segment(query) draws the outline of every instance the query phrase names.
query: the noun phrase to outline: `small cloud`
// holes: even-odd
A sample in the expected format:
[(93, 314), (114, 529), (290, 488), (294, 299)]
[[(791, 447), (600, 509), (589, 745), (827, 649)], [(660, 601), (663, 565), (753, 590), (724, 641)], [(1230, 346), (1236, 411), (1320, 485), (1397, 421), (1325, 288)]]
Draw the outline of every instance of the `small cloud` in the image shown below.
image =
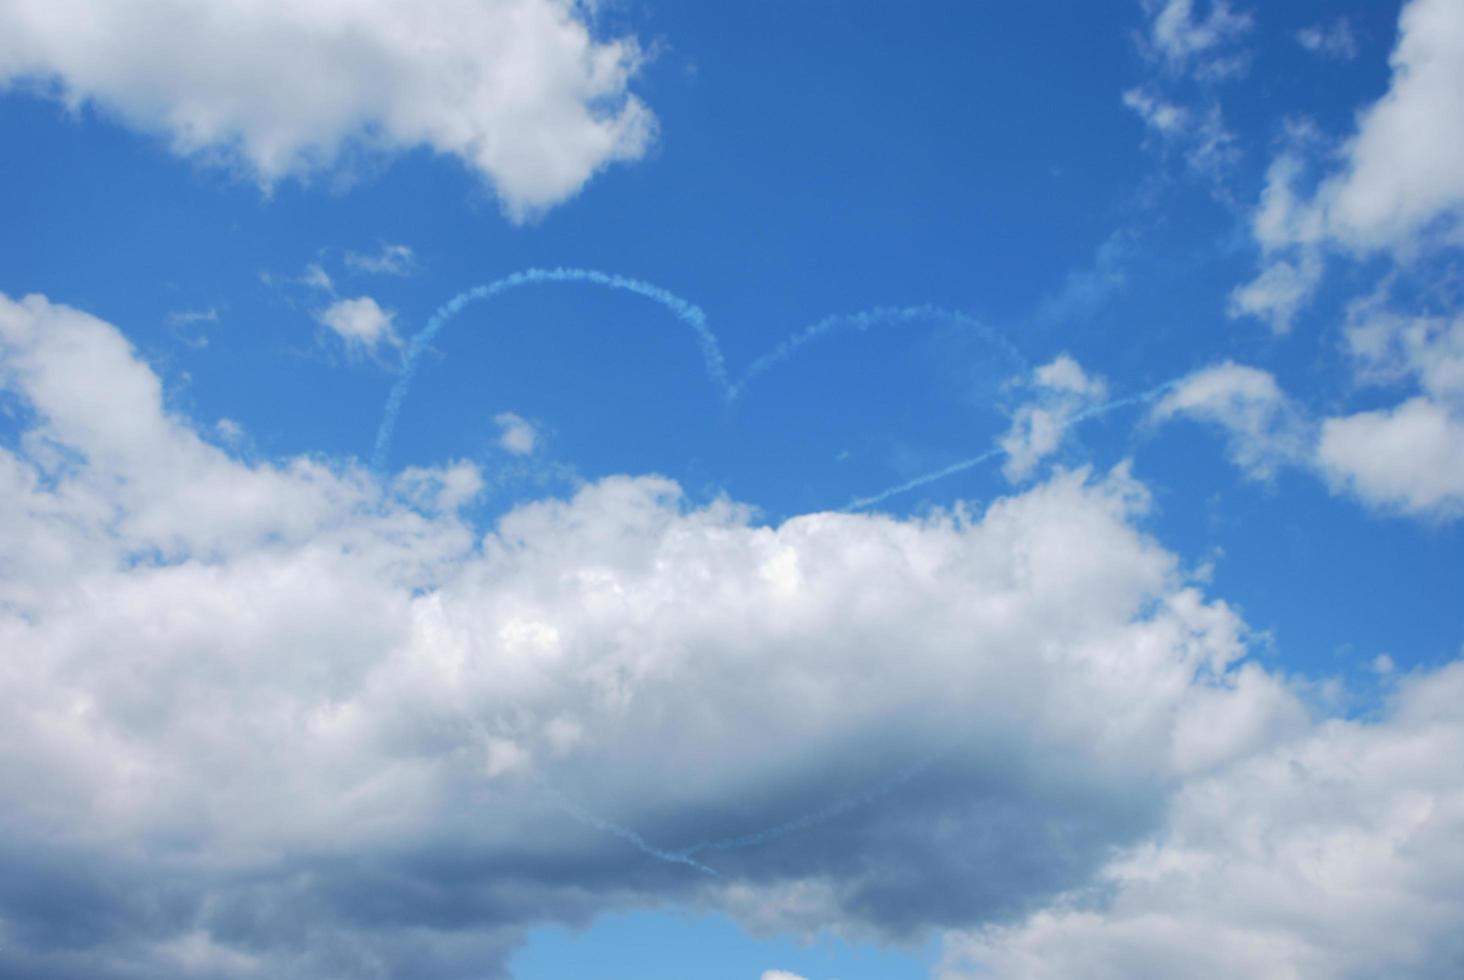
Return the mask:
[(407, 276), (413, 274), (417, 268), (417, 261), (414, 252), (409, 246), (389, 243), (382, 245), (376, 254), (365, 254), (346, 251), (344, 258), (345, 265), (351, 270), (365, 274), (376, 275)]
[(1306, 50), (1324, 57), (1345, 61), (1354, 60), (1359, 53), (1358, 41), (1349, 21), (1345, 18), (1339, 18), (1328, 24), (1320, 24), (1305, 28), (1297, 32), (1296, 40)]
[(218, 311), (211, 306), (209, 309), (200, 311), (189, 310), (170, 312), (165, 319), (170, 326), (178, 327), (189, 326), (204, 323), (216, 323), (219, 319)]
[(241, 442), (244, 436), (243, 427), (236, 421), (225, 417), (218, 420), (215, 424), (215, 431), (219, 439), (227, 445), (236, 446)]
[(1123, 93), (1122, 101), (1125, 106), (1139, 115), (1149, 127), (1165, 135), (1175, 134), (1187, 124), (1188, 112), (1184, 107), (1168, 102), (1157, 96), (1140, 88), (1133, 88)]
[(807, 980), (803, 976), (786, 971), (780, 970), (769, 970), (762, 973), (761, 980)]
[(493, 418), (500, 430), (498, 443), (501, 448), (516, 456), (525, 456), (534, 452), (538, 439), (537, 431), (531, 423), (514, 413), (504, 411)]
[(1152, 17), (1149, 41), (1152, 50), (1174, 71), (1187, 70), (1202, 80), (1217, 80), (1243, 74), (1248, 64), (1247, 55), (1234, 53), (1234, 44), (1252, 29), (1254, 24), (1250, 14), (1234, 12), (1225, 0), (1214, 0), (1209, 6), (1206, 16), (1200, 17), (1195, 10), (1193, 0), (1167, 0), (1162, 5), (1151, 0), (1146, 3)]
[(299, 282), (308, 287), (326, 291), (333, 291), (334, 287), (333, 280), (319, 263), (311, 263), (306, 268), (304, 274), (300, 277)]
[(1395, 662), (1389, 654), (1385, 653), (1381, 653), (1373, 659), (1371, 664), (1372, 670), (1380, 676), (1385, 676), (1391, 674), (1396, 668)]
[(1002, 472), (1011, 481), (1016, 482), (1030, 476), (1040, 462), (1058, 449), (1066, 430), (1080, 412), (1101, 402), (1107, 396), (1107, 384), (1100, 378), (1088, 375), (1070, 355), (1062, 354), (1051, 362), (1035, 369), (1030, 384), (1038, 390), (1036, 400), (1019, 408), (1014, 415), (1011, 427), (999, 442), (1008, 457)]
[(401, 343), (394, 329), (394, 312), (382, 308), (372, 297), (362, 296), (357, 298), (337, 300), (317, 315), (317, 321), (337, 333), (350, 349), (375, 351), (384, 343), (396, 346)]
[(1227, 311), (1230, 318), (1253, 317), (1267, 321), (1275, 334), (1284, 334), (1289, 332), (1295, 320), (1314, 294), (1322, 278), (1322, 262), (1312, 251), (1304, 251), (1296, 262), (1278, 258), (1261, 271), (1253, 280), (1234, 289), (1230, 296)]

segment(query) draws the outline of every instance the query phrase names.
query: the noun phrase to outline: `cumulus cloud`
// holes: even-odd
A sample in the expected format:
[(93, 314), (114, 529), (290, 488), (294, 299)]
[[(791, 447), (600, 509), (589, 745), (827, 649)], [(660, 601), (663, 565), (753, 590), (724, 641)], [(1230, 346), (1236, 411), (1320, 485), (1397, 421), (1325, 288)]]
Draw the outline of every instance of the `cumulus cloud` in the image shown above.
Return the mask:
[(1382, 976), (1437, 980), (1457, 975), (1464, 960), (1464, 846), (1464, 770), (1438, 761), (1458, 757), (1464, 746), (1464, 664), (1408, 677), (1377, 722), (1332, 721), (1182, 787), (1170, 805), (1161, 832), (1107, 864), (1094, 883), (1012, 926), (993, 927), (949, 937), (940, 977), (1042, 980), (1077, 976), (1137, 980), (1180, 976), (1219, 980), (1264, 976), (1335, 980)]
[(1002, 469), (1008, 480), (1017, 481), (1030, 476), (1040, 462), (1058, 449), (1064, 434), (1079, 413), (1098, 404), (1107, 396), (1107, 385), (1102, 379), (1088, 376), (1070, 355), (1062, 354), (1053, 361), (1034, 370), (1030, 383), (1037, 395), (1036, 401), (1018, 407), (1008, 432), (999, 440), (1000, 447), (1008, 455)]
[(525, 456), (534, 453), (538, 440), (538, 432), (531, 423), (514, 413), (504, 412), (495, 416), (494, 421), (499, 429), (498, 445), (515, 456)]
[(1326, 419), (1322, 426), (1317, 460), (1330, 481), (1365, 501), (1386, 510), (1446, 520), (1464, 516), (1464, 313), (1451, 316), (1406, 315), (1391, 307), (1386, 290), (1351, 304), (1344, 336), (1360, 382), (1373, 385), (1414, 385), (1417, 392), (1396, 406)]
[(1231, 317), (1251, 316), (1268, 321), (1277, 335), (1289, 332), (1296, 317), (1309, 301), (1322, 277), (1322, 262), (1315, 252), (1308, 251), (1301, 254), (1295, 260), (1275, 259), (1260, 272), (1254, 280), (1235, 289), (1231, 294), (1228, 312)]
[(76, 107), (93, 105), (133, 127), (165, 136), (177, 154), (238, 166), (264, 185), (337, 167), (350, 154), (393, 154), (421, 147), (461, 161), (497, 195), (509, 217), (521, 221), (575, 194), (593, 174), (611, 162), (639, 158), (654, 139), (655, 117), (628, 88), (643, 59), (634, 38), (596, 39), (587, 25), (585, 8), (571, 0), (494, 0), (467, 4), (446, 0), (399, 5), (357, 1), (151, 0), (123, 5), (92, 0), (8, 0), (0, 6), (0, 83), (22, 84)]
[[(1123, 468), (1102, 476), (1069, 471), (984, 509), (910, 518), (810, 513), (770, 527), (730, 500), (692, 505), (665, 479), (617, 477), (515, 508), (484, 534), (457, 511), (482, 484), (468, 463), (377, 480), (349, 460), (240, 461), (163, 408), (159, 379), (110, 324), (38, 297), (0, 301), (0, 385), (28, 411), (0, 454), (0, 781), (25, 791), (0, 796), (0, 969), (32, 976), (454, 976), (492, 971), (531, 925), (668, 900), (722, 910), (772, 928), (841, 926), (895, 936), (1009, 919), (1082, 884), (1117, 846), (1135, 846), (1155, 829), (1171, 792), (1308, 728), (1307, 713), (1282, 681), (1246, 660), (1246, 629), (1232, 610), (1182, 577), (1177, 559), (1136, 527), (1148, 497)], [(1038, 375), (1054, 391), (1092, 391), (1094, 381), (1061, 359)]]
[(764, 971), (760, 980), (807, 980), (804, 977), (787, 971), (779, 970)]
[(1270, 479), (1282, 464), (1304, 462), (1310, 450), (1308, 429), (1298, 408), (1293, 405), (1269, 372), (1227, 361), (1191, 374), (1155, 405), (1150, 416), (1159, 422), (1185, 416), (1219, 425), (1228, 433), (1230, 458), (1253, 478)]
[(1456, 96), (1464, 87), (1464, 10), (1455, 0), (1409, 0), (1400, 13), (1398, 42), (1391, 55), (1392, 76), (1388, 92), (1358, 115), (1357, 127), (1340, 151), (1341, 165), (1308, 182), (1310, 154), (1305, 147), (1290, 146), (1273, 162), (1254, 220), (1254, 235), (1263, 252), (1263, 270), (1257, 280), (1235, 292), (1232, 311), (1262, 316), (1283, 331), (1321, 282), (1321, 256), (1329, 249), (1362, 256), (1383, 251), (1409, 261), (1435, 247), (1464, 245), (1464, 102)]
[(382, 308), (375, 299), (369, 296), (336, 300), (317, 314), (317, 321), (331, 330), (352, 350), (374, 352), (384, 344), (394, 346), (401, 344), (394, 326), (395, 312)]
[(1328, 476), (1364, 500), (1386, 509), (1447, 519), (1464, 516), (1464, 419), (1428, 398), (1416, 397), (1392, 408), (1327, 419), (1322, 426), (1317, 458)]
[(1345, 335), (1358, 382), (1367, 385), (1412, 385), (1418, 392), (1392, 407), (1313, 418), (1283, 392), (1273, 376), (1266, 371), (1229, 362), (1201, 370), (1187, 378), (1155, 406), (1150, 416), (1159, 422), (1185, 416), (1219, 425), (1227, 434), (1231, 459), (1252, 478), (1271, 479), (1281, 466), (1300, 466), (1317, 472), (1335, 488), (1381, 510), (1446, 522), (1464, 516), (1464, 317), (1408, 316), (1388, 308), (1385, 294), (1352, 303)]

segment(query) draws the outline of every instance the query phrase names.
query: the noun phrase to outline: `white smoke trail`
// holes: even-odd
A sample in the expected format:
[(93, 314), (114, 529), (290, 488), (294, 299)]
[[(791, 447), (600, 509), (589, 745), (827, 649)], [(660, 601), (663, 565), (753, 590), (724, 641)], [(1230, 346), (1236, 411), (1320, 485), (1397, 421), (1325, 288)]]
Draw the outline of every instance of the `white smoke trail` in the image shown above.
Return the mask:
[(727, 851), (762, 845), (792, 834), (825, 824), (859, 808), (873, 803), (895, 791), (924, 772), (939, 759), (941, 755), (933, 755), (855, 794), (833, 802), (811, 812), (756, 832), (701, 842), (679, 849), (673, 853), (688, 857), (706, 851)]
[(461, 292), (439, 307), (426, 324), (408, 343), (400, 373), (389, 394), (375, 440), (371, 466), (379, 472), (384, 469), (400, 411), (417, 372), (422, 355), (441, 330), (467, 306), (524, 286), (554, 283), (586, 283), (635, 294), (659, 303), (696, 334), (709, 380), (727, 406), (735, 403), (749, 383), (770, 369), (789, 360), (806, 345), (827, 334), (842, 329), (866, 330), (873, 326), (898, 324), (924, 320), (942, 320), (968, 327), (1002, 350), (1018, 369), (1027, 362), (1007, 339), (966, 313), (927, 304), (903, 307), (883, 307), (856, 313), (831, 315), (798, 331), (752, 363), (735, 384), (730, 381), (719, 342), (707, 323), (706, 313), (691, 302), (653, 283), (596, 270), (571, 267), (559, 267), (551, 269), (530, 268)]
[(969, 315), (956, 310), (925, 304), (905, 307), (881, 307), (856, 313), (831, 315), (796, 332), (781, 342), (772, 350), (753, 361), (732, 389), (733, 398), (740, 397), (748, 384), (771, 368), (789, 360), (804, 346), (828, 334), (841, 329), (867, 330), (874, 326), (899, 324), (925, 320), (940, 320), (958, 324), (978, 333), (1011, 358), (1018, 369), (1026, 364), (1025, 359), (1005, 337)]
[(551, 269), (531, 268), (457, 294), (436, 310), (424, 328), (411, 338), (406, 349), (400, 373), (390, 392), (377, 433), (372, 460), (372, 467), (379, 472), (384, 469), (387, 454), (402, 405), (417, 371), (420, 359), (439, 332), (467, 306), (524, 286), (551, 283), (582, 282), (639, 295), (663, 306), (696, 334), (709, 379), (725, 402), (733, 401), (735, 389), (729, 382), (720, 345), (706, 323), (706, 315), (700, 308), (666, 289), (644, 281), (589, 269), (560, 267)]
[(687, 866), (712, 877), (721, 877), (716, 870), (694, 859), (685, 851), (670, 851), (655, 847), (634, 831), (589, 812), (542, 782), (541, 786), (556, 807), (584, 825), (627, 841), (643, 853), (662, 862)]
[[(842, 513), (863, 510), (890, 498), (970, 469), (1007, 452), (1003, 447), (996, 446), (976, 456), (953, 463), (868, 496), (853, 499), (841, 509)], [(1182, 382), (1183, 378), (1175, 378), (1139, 394), (1109, 401), (1073, 414), (1063, 421), (1060, 430), (1064, 431), (1077, 423), (1127, 407), (1150, 403)]]

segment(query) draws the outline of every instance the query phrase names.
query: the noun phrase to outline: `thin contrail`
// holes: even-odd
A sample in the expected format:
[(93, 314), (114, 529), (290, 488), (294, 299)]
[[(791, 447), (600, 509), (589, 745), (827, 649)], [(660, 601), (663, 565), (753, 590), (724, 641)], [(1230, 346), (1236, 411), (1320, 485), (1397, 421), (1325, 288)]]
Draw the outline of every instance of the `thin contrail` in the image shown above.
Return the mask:
[(401, 409), (416, 375), (421, 357), (442, 329), (467, 306), (524, 286), (554, 283), (587, 283), (642, 296), (664, 307), (695, 333), (709, 380), (725, 404), (733, 406), (749, 383), (795, 355), (801, 348), (827, 334), (842, 329), (866, 330), (874, 326), (934, 319), (956, 323), (976, 331), (1007, 354), (1020, 367), (1026, 360), (1007, 339), (967, 313), (928, 304), (902, 307), (881, 307), (861, 312), (828, 316), (799, 330), (752, 363), (735, 384), (730, 380), (721, 347), (701, 308), (669, 290), (645, 281), (583, 267), (530, 268), (460, 292), (437, 309), (424, 327), (408, 342), (400, 373), (389, 394), (377, 432), (371, 466), (378, 472), (383, 470)]
[[(999, 445), (976, 456), (950, 464), (942, 468), (922, 475), (868, 496), (853, 499), (840, 510), (844, 512), (863, 510), (889, 498), (918, 488), (972, 468), (1007, 452)], [(1060, 432), (1079, 422), (1123, 408), (1151, 402), (1183, 381), (1182, 377), (1167, 381), (1139, 394), (1112, 400), (1076, 413), (1066, 419), (1060, 427)]]
[(556, 807), (583, 824), (626, 841), (646, 855), (662, 862), (687, 866), (710, 876), (721, 877), (717, 870), (695, 859), (694, 855), (708, 851), (730, 851), (762, 845), (793, 834), (820, 826), (885, 797), (925, 772), (946, 753), (933, 754), (861, 791), (834, 801), (808, 813), (754, 832), (704, 841), (673, 850), (655, 846), (635, 831), (586, 810), (541, 780), (537, 780)]
[(664, 307), (696, 334), (709, 379), (725, 402), (731, 403), (735, 390), (729, 382), (720, 345), (707, 325), (705, 313), (700, 308), (666, 289), (644, 281), (590, 269), (561, 267), (550, 269), (531, 268), (461, 292), (437, 309), (424, 328), (411, 338), (404, 356), (401, 371), (390, 392), (376, 438), (372, 460), (373, 469), (383, 470), (399, 413), (416, 373), (420, 359), (434, 338), (466, 306), (524, 286), (550, 283), (583, 282), (632, 293), (654, 301)]
[(943, 320), (959, 324), (979, 333), (1013, 359), (1018, 366), (1025, 364), (1025, 359), (1006, 338), (977, 319), (960, 311), (928, 304), (900, 307), (881, 307), (855, 313), (830, 315), (792, 334), (773, 349), (752, 362), (732, 389), (733, 397), (740, 397), (748, 384), (771, 368), (790, 359), (803, 347), (825, 335), (843, 329), (866, 330), (874, 326), (906, 323), (923, 320)]
[(545, 784), (541, 784), (546, 793), (559, 809), (585, 825), (625, 840), (646, 855), (666, 863), (685, 865), (710, 876), (721, 877), (717, 871), (691, 857), (687, 852), (679, 851), (673, 852), (652, 845), (636, 832), (590, 812), (586, 810)]
[(785, 836), (825, 824), (861, 807), (868, 805), (891, 793), (924, 772), (939, 759), (939, 755), (933, 755), (855, 794), (833, 802), (813, 811), (756, 832), (700, 842), (673, 852), (687, 857), (705, 851), (725, 851), (757, 846), (771, 842)]

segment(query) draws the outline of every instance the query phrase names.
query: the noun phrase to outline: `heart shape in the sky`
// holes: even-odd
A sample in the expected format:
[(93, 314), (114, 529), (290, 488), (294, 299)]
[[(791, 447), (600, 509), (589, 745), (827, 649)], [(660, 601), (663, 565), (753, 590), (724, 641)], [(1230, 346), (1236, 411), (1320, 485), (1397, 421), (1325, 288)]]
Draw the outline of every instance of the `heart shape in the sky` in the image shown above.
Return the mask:
[[(551, 269), (530, 268), (460, 292), (437, 309), (425, 325), (408, 343), (399, 376), (390, 391), (376, 437), (371, 466), (379, 472), (384, 470), (399, 413), (411, 386), (421, 357), (444, 327), (469, 305), (525, 286), (561, 283), (585, 283), (640, 296), (661, 305), (696, 335), (709, 381), (727, 407), (735, 405), (753, 380), (790, 359), (805, 345), (835, 330), (850, 328), (863, 330), (875, 325), (934, 319), (961, 324), (1001, 350), (1013, 363), (1014, 370), (1023, 370), (1027, 361), (1008, 339), (965, 313), (931, 305), (883, 307), (856, 313), (828, 316), (792, 334), (767, 353), (753, 360), (737, 380), (730, 379), (721, 348), (702, 308), (661, 287), (645, 281), (589, 269), (560, 267)], [(940, 473), (954, 472), (992, 455), (988, 453)]]

